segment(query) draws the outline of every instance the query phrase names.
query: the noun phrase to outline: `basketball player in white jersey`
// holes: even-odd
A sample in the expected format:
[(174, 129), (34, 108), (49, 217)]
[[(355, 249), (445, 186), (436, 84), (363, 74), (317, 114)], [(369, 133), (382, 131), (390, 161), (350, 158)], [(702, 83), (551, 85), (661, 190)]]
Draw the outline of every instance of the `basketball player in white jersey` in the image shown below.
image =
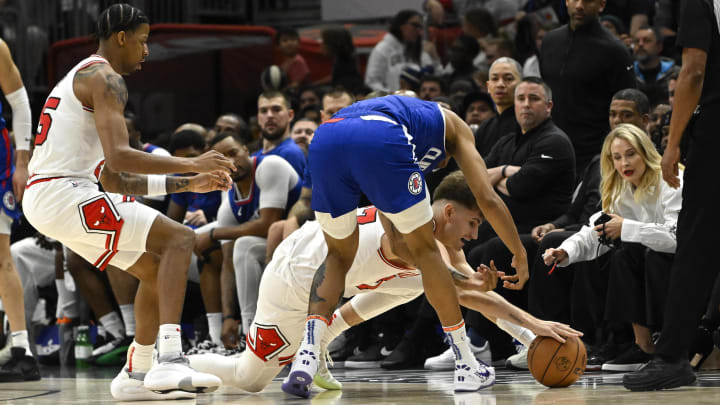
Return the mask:
[[(138, 70), (148, 53), (149, 26), (147, 17), (138, 9), (126, 4), (114, 4), (102, 12), (98, 19), (99, 51), (74, 66), (51, 92), (42, 111), (36, 137), (34, 154), (29, 165), (30, 178), (25, 191), (24, 208), (27, 219), (40, 232), (59, 241), (101, 270), (110, 265), (126, 271), (141, 280), (135, 302), (136, 336), (129, 350), (126, 365), (111, 384), (111, 394), (118, 400), (181, 398), (194, 397), (196, 392), (213, 392), (221, 383), (217, 377), (192, 370), (182, 354), (179, 320), (183, 305), (187, 273), (194, 240), (193, 231), (125, 195), (156, 195), (186, 191), (203, 192), (228, 189), (231, 183), (228, 173), (234, 169), (233, 163), (215, 151), (190, 159), (160, 156), (131, 149), (123, 113), (128, 96), (123, 76)], [(131, 174), (133, 173), (202, 173), (191, 177)], [(152, 366), (152, 352), (157, 337), (159, 365)], [(98, 180), (108, 194), (98, 191)]]
[[(238, 358), (209, 354), (189, 356), (191, 364), (197, 370), (215, 374), (226, 384), (252, 392), (258, 392), (265, 388), (287, 363), (292, 362), (301, 342), (302, 332), (298, 326), (304, 323), (312, 285), (323, 277), (327, 247), (320, 225), (317, 221), (308, 221), (279, 245), (271, 261), (266, 268), (260, 285), (256, 316), (247, 336), (247, 350)], [(436, 189), (433, 198), (434, 234), (444, 260), (457, 271), (455, 281), (461, 305), (481, 312), (523, 343), (529, 346), (536, 334), (553, 337), (563, 342), (563, 337), (582, 335), (566, 325), (537, 319), (509, 303), (493, 291), (499, 272), (485, 267), (475, 274), (467, 263), (462, 250), (465, 241), (477, 238), (477, 230), (482, 218), (473, 195), (461, 172), (457, 171), (447, 176)], [(325, 353), (327, 345), (344, 330), (409, 301), (423, 293), (423, 286), (420, 271), (412, 264), (409, 252), (393, 252), (391, 243), (380, 222), (378, 210), (374, 207), (358, 209), (359, 239), (358, 250), (346, 278), (344, 296), (353, 298), (334, 313), (329, 327), (322, 339), (320, 353)], [(326, 389), (340, 389), (341, 385), (330, 374), (321, 354), (319, 370), (314, 379), (317, 385)]]

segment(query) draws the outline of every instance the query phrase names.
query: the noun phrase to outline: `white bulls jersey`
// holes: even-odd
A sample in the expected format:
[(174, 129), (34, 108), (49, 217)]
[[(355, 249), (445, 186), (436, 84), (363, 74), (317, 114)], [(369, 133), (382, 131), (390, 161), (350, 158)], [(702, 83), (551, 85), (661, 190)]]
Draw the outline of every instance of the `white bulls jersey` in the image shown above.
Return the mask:
[[(346, 276), (344, 296), (350, 297), (359, 293), (372, 291), (384, 284), (400, 294), (415, 294), (422, 291), (422, 281), (419, 270), (405, 267), (394, 263), (385, 258), (381, 246), (381, 240), (384, 230), (377, 215), (377, 209), (373, 207), (358, 208), (359, 240), (358, 249), (351, 267)], [(282, 261), (275, 266), (269, 265), (290, 285), (301, 286), (309, 291), (314, 274), (326, 258), (327, 248), (320, 224), (316, 221), (308, 221), (279, 245), (274, 255), (273, 262)]]
[(104, 156), (94, 119), (93, 109), (82, 104), (73, 91), (74, 78), (77, 71), (98, 63), (109, 63), (102, 56), (92, 55), (79, 63), (69, 71), (65, 77), (57, 84), (48, 97), (42, 111), (37, 129), (34, 152), (29, 165), (29, 171), (32, 176), (31, 181), (43, 178), (64, 177), (86, 178), (97, 183)]

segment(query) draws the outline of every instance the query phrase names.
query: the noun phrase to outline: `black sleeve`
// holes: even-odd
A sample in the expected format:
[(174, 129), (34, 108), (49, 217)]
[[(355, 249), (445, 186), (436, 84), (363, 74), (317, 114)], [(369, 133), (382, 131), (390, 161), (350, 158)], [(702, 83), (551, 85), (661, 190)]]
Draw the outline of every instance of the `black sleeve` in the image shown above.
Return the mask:
[(500, 164), (500, 161), (502, 145), (504, 145), (504, 137), (499, 139), (492, 148), (489, 154), (488, 153), (487, 157), (482, 156), (488, 169), (496, 167)]
[(586, 170), (577, 196), (567, 212), (551, 223), (557, 228), (564, 228), (567, 230), (578, 230), (587, 223), (591, 215), (599, 210), (601, 173), (600, 170), (600, 159), (595, 159), (590, 164)]
[(713, 12), (705, 4), (702, 0), (684, 0), (681, 8), (677, 43), (679, 47), (686, 48), (697, 48), (709, 52), (711, 44), (713, 32)]
[(574, 169), (574, 154), (571, 143), (567, 138), (556, 133), (552, 133), (538, 140), (532, 149), (531, 154), (518, 172), (508, 178), (506, 184), (509, 194), (514, 198), (520, 199), (529, 198), (540, 192), (549, 183), (561, 177), (561, 173)]
[(616, 43), (612, 50), (611, 60), (617, 61), (611, 65), (611, 70), (607, 76), (609, 88), (612, 89), (611, 94), (614, 94), (618, 91), (629, 88), (637, 88), (637, 80), (634, 69), (633, 59), (629, 52), (624, 45), (618, 44)]

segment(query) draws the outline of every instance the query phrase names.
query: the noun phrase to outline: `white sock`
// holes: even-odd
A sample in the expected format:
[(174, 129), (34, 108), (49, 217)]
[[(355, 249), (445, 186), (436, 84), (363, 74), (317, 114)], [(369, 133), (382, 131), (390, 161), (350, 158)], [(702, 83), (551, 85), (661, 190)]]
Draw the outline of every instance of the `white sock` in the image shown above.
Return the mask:
[(222, 333), (222, 315), (221, 311), (216, 313), (207, 313), (208, 326), (210, 338), (212, 342), (219, 345), (223, 345), (221, 337)]
[(122, 319), (116, 311), (111, 312), (106, 314), (99, 318), (99, 321), (106, 330), (115, 338), (121, 338), (125, 336), (125, 333)]
[(20, 347), (24, 348), (27, 356), (32, 356), (32, 352), (31, 352), (28, 338), (28, 334), (27, 330), (20, 330), (22, 331), (12, 332), (11, 335), (12, 342), (10, 347)]
[(446, 335), (448, 343), (453, 350), (455, 357), (456, 363), (463, 363), (475, 368), (480, 367), (469, 346), (469, 339), (466, 333), (464, 319), (459, 323), (452, 326), (443, 326), (443, 330)]
[(299, 348), (298, 353), (304, 350), (310, 351), (317, 356), (319, 355), (320, 344), (326, 331), (327, 331), (329, 322), (324, 317), (317, 315), (311, 315), (306, 319), (305, 328), (303, 335), (303, 339)]
[(58, 312), (62, 312), (62, 316), (72, 319), (75, 319), (79, 317), (79, 312), (77, 306), (76, 294), (67, 289), (64, 279), (55, 279), (55, 282), (58, 295), (58, 300), (57, 304)]
[(181, 333), (180, 324), (162, 324), (159, 329), (158, 340), (158, 358), (163, 357), (163, 355), (182, 355)]
[(135, 372), (146, 373), (152, 366), (152, 355), (155, 344), (147, 345), (142, 345), (133, 340), (133, 341), (127, 352), (126, 367), (129, 372)]
[(120, 311), (121, 311), (125, 327), (125, 332), (126, 336), (135, 336), (136, 332), (135, 331), (135, 323), (134, 304), (125, 304), (119, 305)]
[(520, 342), (527, 348), (528, 348), (536, 336), (533, 332), (528, 329), (506, 320), (502, 319), (497, 319), (496, 323), (498, 327), (506, 332), (511, 336), (516, 339)]
[(344, 319), (339, 309), (337, 309), (333, 314), (330, 324), (327, 329), (322, 338), (321, 348), (325, 348), (338, 336), (344, 331), (350, 328), (350, 326)]

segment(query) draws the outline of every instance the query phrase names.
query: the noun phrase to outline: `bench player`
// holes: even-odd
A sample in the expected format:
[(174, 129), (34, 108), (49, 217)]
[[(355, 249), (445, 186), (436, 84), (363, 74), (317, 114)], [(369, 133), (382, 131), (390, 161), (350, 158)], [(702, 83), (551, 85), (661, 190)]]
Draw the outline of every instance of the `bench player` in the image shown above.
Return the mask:
[[(220, 154), (212, 151), (191, 159), (160, 156), (131, 149), (123, 113), (129, 94), (123, 77), (140, 69), (148, 53), (149, 23), (142, 11), (127, 4), (113, 4), (98, 16), (99, 47), (96, 53), (77, 64), (52, 90), (42, 111), (35, 142), (35, 151), (29, 165), (30, 178), (25, 191), (24, 208), (27, 219), (40, 232), (59, 241), (101, 270), (110, 265), (125, 270), (140, 280), (135, 302), (136, 336), (129, 350), (126, 365), (111, 384), (111, 394), (118, 400), (181, 398), (194, 397), (196, 392), (211, 392), (221, 384), (217, 377), (192, 370), (182, 354), (179, 321), (184, 299), (186, 280), (194, 239), (193, 230), (173, 221), (126, 195), (158, 195), (185, 191), (204, 192), (229, 188), (232, 163)], [(190, 178), (152, 174), (144, 175), (134, 173), (201, 173)], [(152, 367), (152, 352), (157, 337), (160, 364)], [(108, 193), (99, 192), (98, 181)]]

